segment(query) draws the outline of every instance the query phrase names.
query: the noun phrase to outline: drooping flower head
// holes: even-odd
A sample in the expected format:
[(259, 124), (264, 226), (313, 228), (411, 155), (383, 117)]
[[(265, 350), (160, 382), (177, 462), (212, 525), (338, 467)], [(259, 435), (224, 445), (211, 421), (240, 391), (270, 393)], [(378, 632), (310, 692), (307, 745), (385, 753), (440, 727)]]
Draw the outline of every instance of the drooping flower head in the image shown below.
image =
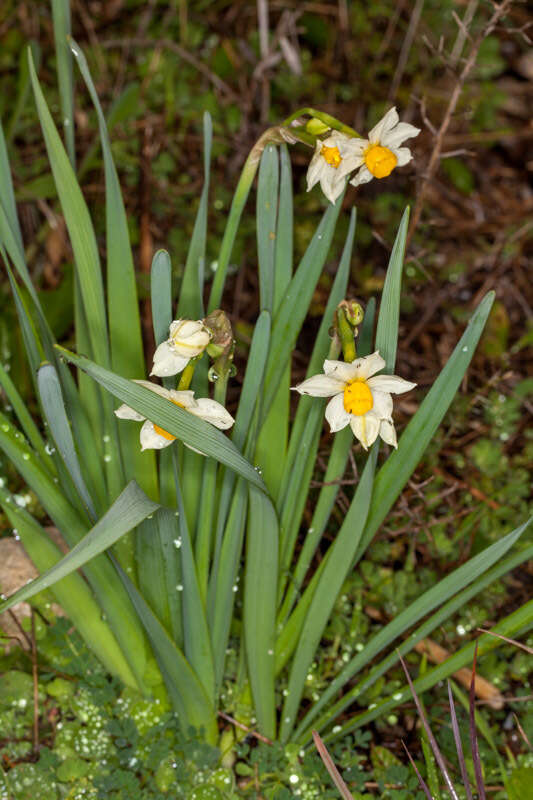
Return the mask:
[(308, 192), (318, 181), (327, 198), (334, 204), (344, 189), (347, 177), (358, 170), (350, 183), (355, 186), (368, 182), (374, 177), (379, 178), (387, 177), (396, 167), (406, 165), (413, 157), (409, 148), (400, 146), (406, 139), (416, 136), (420, 133), (419, 129), (407, 123), (400, 122), (397, 110), (393, 108), (388, 111), (380, 122), (371, 130), (367, 139), (351, 136), (335, 131), (325, 139), (316, 141), (315, 151), (307, 171), (307, 188)]
[[(189, 390), (182, 391), (174, 390), (168, 390), (156, 384), (142, 380), (134, 381), (167, 399), (172, 403), (222, 430), (230, 428), (234, 424), (234, 419), (221, 404), (208, 398), (201, 398), (195, 399), (193, 391)], [(141, 450), (152, 449), (162, 449), (172, 444), (176, 437), (150, 421), (124, 403), (114, 413), (119, 418), (144, 422), (140, 432)]]
[(358, 358), (350, 363), (340, 361), (328, 360), (324, 361), (324, 374), (315, 375), (294, 387), (299, 393), (319, 397), (332, 397), (325, 410), (325, 416), (330, 425), (331, 432), (338, 432), (349, 424), (354, 434), (366, 450), (379, 436), (389, 444), (397, 448), (396, 432), (392, 420), (393, 401), (390, 393), (399, 394), (410, 390), (417, 385), (394, 375), (375, 375), (386, 365), (378, 350), (366, 357)]
[(201, 354), (209, 343), (211, 335), (201, 320), (196, 321), (180, 319), (172, 322), (169, 331), (169, 338), (158, 346), (154, 354), (153, 367), (150, 374), (162, 377), (172, 376), (182, 371), (191, 359)]

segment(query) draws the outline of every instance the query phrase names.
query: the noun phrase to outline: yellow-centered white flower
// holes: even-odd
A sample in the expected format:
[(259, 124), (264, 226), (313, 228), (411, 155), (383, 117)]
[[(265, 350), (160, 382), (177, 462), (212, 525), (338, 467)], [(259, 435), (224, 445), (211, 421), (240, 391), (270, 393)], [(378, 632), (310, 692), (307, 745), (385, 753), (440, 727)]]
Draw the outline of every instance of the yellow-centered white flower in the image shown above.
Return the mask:
[(317, 141), (314, 154), (311, 160), (307, 173), (307, 191), (310, 191), (319, 181), (323, 194), (334, 204), (344, 189), (346, 182), (346, 174), (352, 170), (345, 170), (346, 166), (349, 161), (350, 149), (352, 138), (342, 133), (335, 131), (325, 139)]
[[(194, 392), (190, 390), (179, 391), (175, 390), (169, 390), (145, 380), (137, 380), (136, 383), (145, 387), (167, 399), (172, 403), (222, 430), (230, 428), (234, 424), (234, 419), (224, 407), (216, 401), (208, 398), (194, 398)], [(150, 421), (124, 403), (114, 413), (118, 418), (139, 421), (144, 421), (140, 433), (141, 450), (152, 449), (162, 449), (172, 444), (176, 437)]]
[(162, 377), (172, 376), (182, 371), (187, 365), (190, 359), (200, 355), (209, 343), (211, 335), (200, 319), (196, 321), (180, 319), (172, 322), (169, 331), (169, 338), (158, 346), (154, 354), (153, 367), (150, 374)]
[(348, 362), (329, 360), (324, 361), (324, 374), (315, 375), (294, 387), (300, 394), (322, 397), (332, 397), (325, 410), (325, 415), (332, 432), (337, 432), (349, 425), (354, 435), (362, 444), (365, 449), (371, 446), (379, 435), (385, 442), (397, 448), (396, 434), (392, 419), (393, 404), (391, 393), (398, 394), (411, 390), (416, 384), (405, 380), (395, 375), (375, 375), (385, 366), (385, 362), (377, 350), (371, 355)]
[(421, 130), (410, 124), (399, 121), (399, 115), (393, 106), (370, 132), (367, 139), (351, 138), (349, 148), (349, 153), (344, 165), (339, 170), (342, 175), (346, 175), (355, 169), (359, 169), (351, 181), (351, 185), (357, 186), (368, 182), (375, 177), (379, 179), (389, 176), (394, 169), (405, 165), (412, 160), (412, 154), (409, 148), (401, 146), (405, 140), (417, 136)]

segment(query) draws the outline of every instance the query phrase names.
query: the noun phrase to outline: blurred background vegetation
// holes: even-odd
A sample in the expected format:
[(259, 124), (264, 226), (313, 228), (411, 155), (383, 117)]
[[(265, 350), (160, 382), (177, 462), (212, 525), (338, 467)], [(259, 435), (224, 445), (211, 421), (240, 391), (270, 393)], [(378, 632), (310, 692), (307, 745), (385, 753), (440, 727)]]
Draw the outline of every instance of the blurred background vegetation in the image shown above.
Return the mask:
[[(85, 51), (108, 122), (134, 244), (141, 298), (147, 296), (149, 266), (155, 248), (168, 248), (177, 280), (182, 271), (202, 181), (201, 117), (208, 109), (214, 122), (214, 169), (209, 215), (208, 266), (214, 267), (226, 214), (244, 157), (263, 130), (306, 104), (329, 112), (363, 133), (394, 103), (403, 119), (423, 128), (413, 145), (414, 161), (385, 180), (347, 191), (344, 206), (357, 205), (358, 223), (350, 292), (364, 303), (381, 289), (394, 232), (405, 204), (416, 205), (454, 87), (473, 45), (495, 8), (486, 0), (308, 0), (211, 0), (72, 0), (72, 34)], [(427, 390), (447, 358), (473, 308), (489, 288), (498, 295), (487, 330), (460, 393), (429, 452), (343, 594), (307, 688), (309, 697), (327, 682), (333, 665), (343, 658), (345, 644), (362, 648), (366, 638), (401, 610), (407, 602), (468, 557), (525, 520), (528, 510), (533, 443), (527, 425), (532, 383), (527, 346), (531, 344), (531, 264), (533, 194), (530, 186), (533, 83), (532, 31), (524, 2), (511, 2), (506, 16), (483, 41), (444, 136), (436, 171), (426, 184), (421, 218), (409, 245), (403, 290), (398, 372)], [(25, 51), (29, 42), (39, 65), (39, 76), (57, 123), (60, 117), (50, 3), (3, 0), (0, 10), (0, 115), (4, 126), (28, 258), (51, 327), (69, 345), (72, 322), (72, 256), (56, 196), (30, 88)], [(401, 736), (418, 748), (413, 705), (406, 704), (402, 711), (338, 747), (334, 756), (363, 792), (381, 791), (397, 800), (416, 796), (402, 771)], [(497, 650), (483, 663), (484, 676), (505, 696), (515, 698), (499, 708), (479, 705), (495, 747), (482, 743), (498, 797), (498, 758), (526, 765), (526, 747), (512, 716), (515, 711), (530, 741), (533, 737), (533, 713), (527, 710), (527, 668), (524, 656), (511, 646)], [(237, 363), (243, 365), (257, 302), (253, 197), (233, 254), (232, 275), (224, 302), (238, 336)], [(527, 600), (531, 569), (522, 568), (494, 585), (439, 633), (439, 644), (451, 653), (481, 625), (486, 628)], [(94, 112), (82, 83), (76, 75), (75, 113), (78, 175), (104, 240), (102, 161)], [(283, 797), (296, 793), (289, 779), (298, 754), (268, 754), (244, 753), (238, 791)], [(295, 181), (295, 257), (302, 253), (326, 201), (318, 190), (305, 194), (305, 175), (310, 153), (301, 144), (291, 149)], [(25, 396), (32, 391), (7, 281), (3, 272), (0, 281), (0, 357)], [(30, 722), (11, 719), (0, 742), (4, 766), (33, 770)], [(88, 727), (74, 702), (43, 690), (42, 738), (52, 748), (56, 735), (54, 712)], [(302, 376), (334, 266), (315, 295), (313, 310), (294, 357), (295, 375)], [(99, 709), (106, 716), (110, 764), (123, 730), (113, 717), (118, 687)], [(65, 672), (48, 640), (54, 633), (42, 629), (45, 682)], [(366, 706), (401, 682), (401, 672), (379, 680), (359, 705)], [(14, 484), (21, 502), (35, 511), (36, 501), (0, 461), (1, 479)], [(142, 798), (169, 796), (148, 788), (158, 769), (146, 756)], [(93, 797), (137, 797), (135, 787), (108, 785)], [(0, 663), (0, 670), (29, 669), (30, 657), (21, 652)], [(428, 704), (436, 724), (446, 710), (438, 691)], [(399, 425), (414, 412), (413, 398), (399, 401)], [(318, 786), (324, 797), (326, 777), (313, 760)], [(38, 763), (57, 777), (52, 755)], [(441, 726), (442, 746), (451, 746), (450, 730)], [(340, 491), (336, 513), (343, 518), (346, 499)], [(144, 314), (147, 348), (151, 348), (149, 316)], [(94, 759), (73, 746), (72, 758)], [(239, 391), (241, 369), (229, 394)], [(336, 233), (342, 241), (347, 215)], [(12, 533), (0, 516), (0, 531)], [(316, 482), (323, 476), (319, 457)]]

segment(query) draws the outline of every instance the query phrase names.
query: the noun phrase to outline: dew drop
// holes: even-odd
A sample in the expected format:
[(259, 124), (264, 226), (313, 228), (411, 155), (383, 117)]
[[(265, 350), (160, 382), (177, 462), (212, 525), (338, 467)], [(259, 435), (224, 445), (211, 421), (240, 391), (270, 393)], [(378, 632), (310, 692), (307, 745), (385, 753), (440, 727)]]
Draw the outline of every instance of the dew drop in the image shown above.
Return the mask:
[(7, 423), (3, 423), (1, 426), (2, 431), (5, 432), (9, 432), (10, 428), (9, 424)]
[(108, 463), (112, 461), (112, 459), (111, 455), (107, 454), (105, 455), (104, 456), (104, 460), (107, 464)]
[(468, 352), (468, 348), (469, 347), (465, 346), (462, 348), (462, 352)]
[(22, 458), (26, 461), (30, 460), (30, 454), (26, 452), (27, 453), (23, 453)]
[(49, 443), (48, 442), (45, 446), (45, 452), (49, 455), (51, 456), (57, 450)]
[(108, 443), (110, 440), (110, 436), (106, 434), (102, 437), (102, 441), (105, 443)]
[(177, 584), (176, 586), (176, 590), (179, 592), (183, 591), (183, 585), (181, 584)]
[(178, 538), (173, 540), (174, 545), (176, 549), (177, 549), (181, 548), (182, 544), (182, 542), (181, 537)]

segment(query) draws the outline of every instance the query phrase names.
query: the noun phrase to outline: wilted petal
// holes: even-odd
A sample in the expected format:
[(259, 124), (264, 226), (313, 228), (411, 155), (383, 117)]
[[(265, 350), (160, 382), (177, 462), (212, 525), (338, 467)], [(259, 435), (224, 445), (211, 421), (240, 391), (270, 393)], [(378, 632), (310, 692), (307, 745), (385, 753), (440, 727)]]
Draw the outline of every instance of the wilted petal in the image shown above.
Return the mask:
[(380, 143), (384, 146), (393, 149), (398, 147), (409, 138), (416, 137), (420, 133), (420, 129), (410, 124), (402, 122), (398, 122), (396, 126), (385, 134), (382, 135)]
[(143, 423), (140, 433), (141, 450), (152, 449), (162, 449), (172, 444), (175, 439), (167, 439), (166, 437), (162, 436), (155, 431), (154, 424), (148, 420)]
[(344, 176), (339, 174), (335, 168), (326, 165), (327, 171), (324, 169), (321, 176), (320, 181), (321, 188), (324, 194), (329, 201), (334, 204), (343, 191), (346, 183)]
[(320, 179), (321, 175), (322, 167), (325, 163), (320, 153), (322, 143), (318, 140), (315, 151), (308, 168), (307, 175), (307, 191), (310, 191)]
[(141, 421), (145, 420), (145, 416), (137, 412), (125, 404), (122, 404), (119, 408), (115, 409), (114, 413), (118, 418), (137, 421)]
[(345, 383), (341, 381), (322, 374), (319, 374), (307, 379), (293, 388), (301, 394), (322, 397), (328, 397), (343, 392)]
[(338, 394), (332, 398), (326, 406), (325, 415), (326, 419), (330, 425), (330, 429), (332, 433), (339, 431), (346, 427), (350, 422), (351, 416), (344, 408), (344, 394)]
[(384, 138), (388, 132), (398, 124), (399, 120), (399, 116), (395, 107), (392, 107), (370, 132), (368, 138), (371, 143), (382, 143)]
[(371, 390), (372, 391), (377, 390), (383, 392), (398, 394), (409, 391), (415, 387), (416, 383), (409, 382), (396, 375), (380, 375), (368, 379), (367, 383)]
[(178, 354), (167, 342), (163, 342), (157, 348), (154, 354), (153, 368), (150, 375), (155, 375), (161, 377), (166, 377), (174, 375), (182, 371), (187, 365), (191, 357)]
[(371, 446), (376, 439), (378, 435), (380, 427), (380, 420), (370, 412), (361, 416), (351, 415), (350, 426), (355, 436), (361, 443), (366, 450)]
[(195, 407), (190, 407), (186, 410), (216, 427), (223, 430), (230, 428), (234, 423), (234, 419), (224, 407), (224, 406), (217, 402), (208, 398), (197, 398)]
[(387, 420), (383, 420), (380, 425), (379, 432), (380, 437), (388, 444), (397, 449), (397, 441), (396, 432), (394, 426), (391, 421)]

